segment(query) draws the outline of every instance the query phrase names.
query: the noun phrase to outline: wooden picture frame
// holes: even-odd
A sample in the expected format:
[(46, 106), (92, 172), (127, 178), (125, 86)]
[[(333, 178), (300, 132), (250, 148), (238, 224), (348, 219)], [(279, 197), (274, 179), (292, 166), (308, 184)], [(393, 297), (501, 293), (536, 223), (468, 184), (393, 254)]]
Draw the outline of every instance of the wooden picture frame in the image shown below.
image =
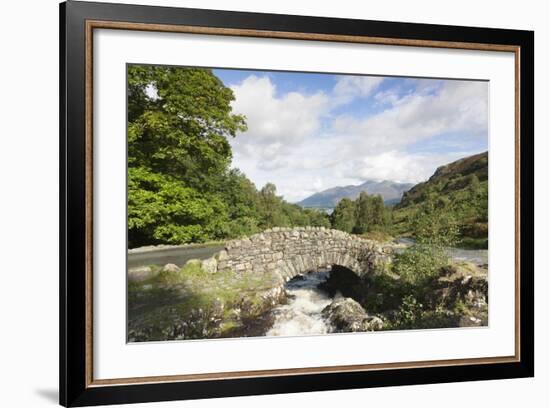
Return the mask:
[[(525, 31), (297, 16), (68, 1), (60, 5), (60, 384), (60, 403), (65, 406), (79, 406), (313, 391), (525, 377), (534, 376), (534, 110), (534, 32)], [(311, 367), (253, 371), (111, 379), (94, 379), (93, 370), (93, 194), (93, 83), (92, 79), (93, 31), (102, 28), (126, 30), (282, 39), (396, 46), (511, 52), (515, 54), (515, 209), (515, 277), (515, 354), (510, 356), (376, 364)]]

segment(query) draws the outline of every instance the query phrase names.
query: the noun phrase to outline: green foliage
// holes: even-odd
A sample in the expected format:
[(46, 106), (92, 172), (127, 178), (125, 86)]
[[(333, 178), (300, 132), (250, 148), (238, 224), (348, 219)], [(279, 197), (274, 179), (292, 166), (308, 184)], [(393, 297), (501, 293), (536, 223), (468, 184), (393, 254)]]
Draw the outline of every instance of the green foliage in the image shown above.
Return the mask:
[(454, 245), (458, 235), (458, 228), (452, 214), (447, 212), (445, 203), (430, 195), (411, 218), (408, 229), (416, 239), (415, 243), (399, 253), (395, 255), (392, 265), (392, 272), (398, 279), (393, 282), (390, 296), (394, 304), (397, 297), (401, 298), (396, 314), (390, 324), (391, 328), (407, 329), (411, 328), (444, 327), (448, 322), (449, 317), (437, 309), (436, 305), (432, 305), (430, 300), (433, 294), (433, 288), (437, 286), (437, 280), (441, 274), (442, 268), (448, 265), (450, 261), (445, 248)]
[(456, 244), (459, 230), (452, 213), (446, 211), (446, 206), (438, 200), (434, 202), (433, 197), (427, 200), (417, 211), (411, 219), (409, 229), (416, 239), (415, 243), (396, 256), (393, 266), (393, 271), (398, 274), (403, 281), (421, 289), (425, 287), (428, 282), (439, 274), (440, 269), (448, 263), (449, 259), (445, 249)]
[(457, 244), (471, 247), (473, 243), (472, 238), (476, 239), (477, 247), (485, 247), (488, 236), (488, 157), (487, 152), (462, 159), (439, 168), (428, 181), (420, 183), (404, 194), (401, 203), (395, 207), (392, 214), (394, 222), (393, 229), (396, 234), (401, 234), (409, 232), (410, 222), (426, 202), (430, 202), (435, 206), (442, 209), (454, 219), (459, 232)]
[(234, 99), (232, 91), (224, 86), (219, 79), (206, 69), (146, 66), (137, 66), (133, 65), (128, 67), (128, 158), (129, 166), (143, 166), (154, 172), (169, 175), (179, 180), (184, 180), (188, 186), (204, 191), (214, 186), (231, 162), (231, 149), (227, 138), (235, 136), (237, 132), (246, 130), (244, 117), (231, 113), (231, 103)]
[(465, 237), (467, 238), (462, 238), (460, 241), (460, 247), (461, 247), (465, 249), (488, 249), (488, 239), (484, 238), (473, 238)]
[(441, 248), (452, 246), (456, 244), (459, 232), (458, 224), (453, 213), (447, 210), (447, 205), (444, 200), (427, 199), (410, 220), (409, 231), (413, 234), (418, 244)]
[(389, 310), (395, 310), (401, 305), (403, 297), (411, 293), (409, 285), (405, 284), (394, 275), (386, 271), (382, 273), (373, 274), (367, 278), (368, 284), (368, 289), (361, 300), (364, 307), (369, 313), (379, 314)]
[(237, 169), (230, 169), (232, 153), (228, 139), (246, 130), (245, 118), (232, 112), (231, 107), (234, 97), (232, 90), (226, 87), (209, 69), (131, 65), (128, 70), (128, 239), (130, 247), (162, 243), (177, 244), (208, 241), (245, 236), (273, 226), (331, 226), (328, 217), (324, 212), (308, 210), (286, 202), (276, 195), (276, 187), (270, 182), (258, 192), (253, 183)]
[(385, 211), (384, 204), (382, 196), (378, 195), (370, 196), (370, 201), (369, 216), (370, 226), (379, 226), (384, 224), (385, 220), (385, 215), (384, 217)]
[(361, 235), (363, 238), (380, 242), (384, 242), (389, 243), (389, 242), (394, 240), (394, 237), (384, 230), (373, 229), (373, 230)]
[(265, 291), (275, 286), (278, 277), (267, 273), (260, 275), (247, 274), (243, 276), (238, 276), (231, 272), (219, 272), (213, 275), (202, 269), (200, 262), (188, 262), (177, 272), (158, 271), (153, 277), (141, 282), (130, 282), (128, 289), (128, 328), (130, 341), (143, 341), (185, 339), (198, 339), (233, 336), (231, 329), (242, 328), (245, 316), (256, 321), (259, 316), (271, 307), (271, 301), (265, 298)]
[(402, 329), (408, 329), (415, 328), (417, 321), (421, 318), (423, 310), (423, 305), (417, 301), (415, 297), (411, 295), (408, 295), (403, 298), (402, 303), (399, 308), (395, 320), (394, 325)]
[(459, 326), (460, 317), (467, 313), (467, 310), (458, 310), (460, 309), (449, 310), (440, 305), (429, 307), (419, 302), (414, 296), (410, 295), (403, 298), (403, 302), (391, 320), (386, 322), (385, 328), (395, 330), (420, 329), (443, 328), (455, 327)]
[(143, 167), (135, 168), (129, 167), (128, 172), (128, 227), (130, 244), (149, 243), (164, 243), (199, 242), (221, 238), (217, 232), (218, 226), (223, 222), (226, 215), (225, 206), (218, 197), (202, 193), (166, 175), (155, 173)]
[(288, 227), (297, 226), (319, 226), (330, 227), (330, 222), (329, 217), (325, 212), (314, 209), (302, 209), (299, 205), (288, 203), (276, 194), (276, 187), (273, 183), (268, 183), (259, 191), (259, 196), (258, 209), (261, 229), (271, 228), (275, 226), (284, 226)]
[(460, 299), (456, 301), (454, 307), (454, 311), (458, 314), (462, 315), (466, 315), (470, 312), (469, 311), (467, 307), (464, 302)]
[(458, 326), (461, 317), (468, 314), (467, 308), (459, 297), (448, 304), (444, 304), (440, 290), (442, 290), (441, 281), (442, 273), (449, 269), (450, 260), (445, 248), (456, 244), (459, 233), (458, 223), (453, 212), (448, 210), (450, 204), (446, 198), (425, 190), (425, 200), (415, 208), (415, 212), (409, 214), (409, 221), (407, 229), (415, 238), (415, 243), (395, 255), (389, 272), (371, 278), (370, 289), (377, 296), (367, 296), (366, 309), (378, 313), (386, 313), (385, 327), (389, 329), (414, 329)]
[(351, 233), (356, 223), (355, 210), (355, 203), (348, 198), (344, 198), (338, 202), (338, 203), (331, 215), (332, 228), (340, 230), (349, 233)]
[(228, 221), (221, 226), (221, 232), (224, 237), (238, 237), (252, 235), (260, 230), (259, 222), (259, 199), (257, 190), (253, 183), (242, 173), (236, 169), (231, 169), (225, 177), (218, 191), (221, 195), (222, 200), (226, 205), (228, 213)]
[(313, 209), (305, 209), (304, 212), (308, 218), (308, 222), (305, 224), (300, 224), (296, 223), (295, 225), (304, 226), (308, 226), (306, 225), (312, 226), (330, 228), (331, 224), (329, 215), (325, 212), (321, 210)]
[(366, 192), (362, 192), (356, 201), (355, 216), (356, 221), (353, 230), (354, 233), (361, 234), (367, 232), (370, 224), (371, 209), (370, 206), (371, 201), (369, 196)]
[(420, 287), (436, 276), (441, 266), (445, 264), (446, 258), (442, 252), (426, 245), (416, 244), (396, 255), (393, 265), (393, 270), (403, 281), (408, 283), (412, 286), (416, 286)]
[(391, 223), (391, 212), (385, 208), (383, 200), (380, 195), (370, 195), (366, 192), (362, 192), (359, 197), (355, 201), (345, 198), (339, 201), (330, 218), (332, 228), (344, 231), (349, 233), (364, 234), (375, 231), (385, 230)]
[(270, 228), (274, 226), (286, 226), (290, 223), (287, 216), (283, 211), (283, 202), (282, 198), (276, 195), (276, 187), (273, 183), (268, 183), (259, 191), (259, 209), (262, 229)]
[(227, 172), (231, 159), (231, 150), (227, 139), (246, 129), (244, 118), (231, 112), (231, 103), (234, 99), (232, 91), (224, 86), (209, 70), (199, 69), (132, 65), (128, 67), (128, 230), (130, 246), (163, 243), (175, 244), (223, 238), (223, 226), (231, 217), (228, 204), (218, 189), (234, 175)]

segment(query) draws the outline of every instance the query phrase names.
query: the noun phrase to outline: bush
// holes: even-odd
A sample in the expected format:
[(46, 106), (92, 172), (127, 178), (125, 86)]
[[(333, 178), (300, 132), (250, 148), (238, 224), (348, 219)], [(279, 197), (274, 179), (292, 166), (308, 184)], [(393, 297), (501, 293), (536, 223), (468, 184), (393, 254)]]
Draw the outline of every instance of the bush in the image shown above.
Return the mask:
[(452, 215), (445, 211), (445, 207), (436, 201), (428, 200), (412, 219), (409, 228), (413, 233), (416, 240), (414, 245), (408, 248), (402, 253), (397, 255), (392, 270), (399, 275), (402, 280), (415, 287), (417, 292), (421, 291), (422, 287), (438, 275), (441, 268), (447, 264), (449, 260), (445, 248), (456, 244), (458, 235), (458, 225)]
[(448, 257), (442, 249), (422, 244), (415, 244), (396, 256), (393, 265), (392, 269), (400, 278), (404, 282), (414, 287), (417, 287), (428, 284), (429, 281), (438, 276), (440, 269), (448, 263)]
[(488, 224), (485, 222), (477, 222), (465, 225), (462, 229), (462, 232), (464, 236), (472, 238), (488, 238)]
[(393, 324), (394, 328), (407, 329), (416, 328), (417, 324), (417, 321), (421, 319), (423, 310), (422, 309), (423, 305), (417, 301), (416, 297), (409, 295), (404, 297), (401, 305), (396, 315), (395, 321)]

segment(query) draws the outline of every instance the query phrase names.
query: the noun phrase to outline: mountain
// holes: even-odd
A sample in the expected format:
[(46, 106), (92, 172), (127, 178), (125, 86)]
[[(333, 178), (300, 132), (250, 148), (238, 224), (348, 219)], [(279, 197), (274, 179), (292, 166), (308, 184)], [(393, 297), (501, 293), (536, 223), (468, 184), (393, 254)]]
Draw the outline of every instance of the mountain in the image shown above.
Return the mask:
[(463, 158), (438, 168), (432, 176), (426, 181), (416, 185), (403, 194), (401, 201), (393, 209), (393, 221), (396, 232), (406, 233), (410, 220), (427, 200), (434, 202), (439, 208), (443, 208), (446, 213), (452, 215), (458, 224), (462, 241), (461, 245), (473, 248), (487, 248), (488, 238), (488, 152), (478, 154)]
[(369, 180), (359, 185), (338, 186), (316, 193), (297, 203), (299, 205), (306, 208), (334, 208), (339, 201), (343, 198), (349, 198), (355, 200), (361, 192), (367, 192), (371, 195), (381, 195), (386, 205), (394, 204), (399, 202), (404, 192), (411, 188), (414, 184), (406, 183), (400, 183), (389, 181), (377, 181)]

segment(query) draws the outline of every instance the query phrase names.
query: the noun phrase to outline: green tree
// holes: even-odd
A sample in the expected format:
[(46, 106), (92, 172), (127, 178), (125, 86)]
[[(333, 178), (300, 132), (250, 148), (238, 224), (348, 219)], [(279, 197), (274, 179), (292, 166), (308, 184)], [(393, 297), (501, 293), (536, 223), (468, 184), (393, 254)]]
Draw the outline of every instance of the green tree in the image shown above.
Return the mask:
[(281, 210), (284, 215), (284, 219), (288, 221), (288, 225), (297, 226), (305, 226), (310, 225), (310, 218), (308, 214), (307, 210), (302, 209), (299, 205), (285, 202), (281, 202)]
[(366, 192), (361, 192), (358, 198), (355, 203), (356, 207), (355, 212), (355, 218), (356, 222), (352, 232), (359, 234), (367, 233), (369, 227), (370, 217), (370, 206), (371, 202), (370, 198)]
[(228, 213), (229, 221), (222, 227), (224, 237), (238, 237), (251, 235), (259, 231), (259, 220), (258, 204), (259, 200), (258, 193), (253, 183), (241, 172), (237, 169), (231, 169), (225, 176), (218, 190), (224, 203), (226, 204)]
[(268, 183), (259, 191), (260, 226), (264, 229), (270, 228), (276, 226), (289, 226), (290, 224), (287, 216), (282, 212), (282, 198), (276, 195), (276, 186), (272, 183)]
[(335, 208), (330, 217), (332, 228), (340, 230), (349, 233), (351, 233), (353, 229), (356, 224), (356, 206), (354, 202), (348, 198), (342, 198), (338, 203)]
[(233, 92), (208, 70), (203, 69), (130, 65), (128, 69), (128, 237), (130, 246), (164, 242), (171, 243), (195, 242), (219, 238), (230, 216), (228, 208), (218, 191), (227, 180), (228, 167), (231, 161), (231, 149), (227, 139), (246, 129), (244, 117), (231, 113), (231, 103), (234, 99)]
[(304, 212), (308, 218), (308, 222), (306, 225), (321, 227), (330, 228), (331, 226), (330, 218), (327, 213), (321, 210), (315, 209), (305, 209)]
[(376, 226), (380, 226), (384, 225), (385, 217), (385, 210), (383, 198), (379, 195), (375, 195), (370, 198), (370, 209), (369, 213), (370, 217), (369, 221), (369, 225), (373, 227)]
[(221, 227), (226, 220), (227, 211), (223, 202), (217, 197), (213, 195), (203, 194), (192, 188), (186, 187), (180, 182), (168, 176), (148, 171), (142, 167), (128, 169), (128, 237), (130, 247), (148, 244), (163, 243), (177, 244), (187, 242), (199, 242), (207, 240), (220, 238)]
[(447, 247), (455, 245), (457, 241), (459, 231), (457, 223), (452, 213), (444, 207), (438, 207), (435, 201), (429, 200), (423, 204), (411, 220), (409, 229), (414, 234), (415, 240), (414, 244), (401, 253), (396, 255), (393, 265), (393, 269), (401, 278), (405, 282), (410, 283), (420, 298), (424, 295), (423, 291), (428, 287), (427, 282), (437, 276), (442, 267), (449, 263), (449, 257), (446, 251)]
[(297, 205), (288, 203), (276, 194), (276, 186), (269, 182), (259, 192), (249, 179), (237, 169), (230, 169), (232, 154), (229, 139), (246, 130), (245, 118), (232, 112), (233, 93), (209, 69), (134, 65), (129, 65), (128, 70), (128, 239), (130, 247), (162, 243), (177, 244), (238, 237), (252, 234), (264, 229), (276, 226), (330, 226), (329, 217), (323, 212), (303, 209)]
[(130, 167), (145, 167), (154, 172), (169, 175), (199, 190), (206, 191), (217, 185), (230, 163), (232, 154), (228, 139), (235, 136), (237, 131), (244, 131), (246, 127), (244, 117), (231, 113), (231, 103), (234, 99), (233, 92), (207, 69), (146, 66), (133, 66), (128, 67), (128, 162)]
[(468, 176), (468, 188), (470, 192), (473, 196), (475, 196), (480, 193), (480, 183), (479, 178), (474, 174), (472, 174)]
[(438, 200), (427, 200), (419, 209), (411, 219), (409, 229), (413, 234), (418, 244), (427, 245), (437, 248), (443, 248), (452, 246), (456, 244), (458, 239), (459, 229), (458, 223), (453, 213), (447, 207), (441, 205), (442, 201)]

